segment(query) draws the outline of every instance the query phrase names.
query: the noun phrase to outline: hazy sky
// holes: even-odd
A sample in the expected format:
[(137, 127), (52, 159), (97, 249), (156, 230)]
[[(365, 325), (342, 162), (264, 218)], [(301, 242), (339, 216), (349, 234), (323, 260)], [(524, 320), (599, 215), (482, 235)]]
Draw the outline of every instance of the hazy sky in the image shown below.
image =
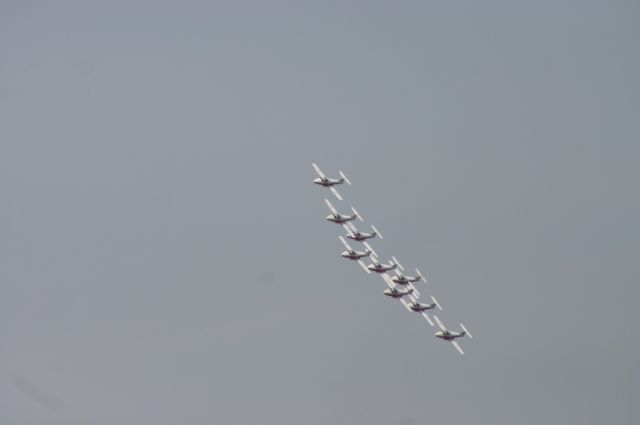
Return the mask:
[[(636, 425), (640, 415), (640, 313), (640, 168), (640, 4), (634, 1), (196, 2), (122, 1), (3, 1), (0, 10), (0, 423), (11, 425), (166, 425), (483, 424)], [(437, 330), (381, 294), (385, 283), (340, 257), (339, 227), (324, 221), (328, 192), (311, 184), (314, 160), (330, 175), (344, 169), (354, 186), (342, 188), (344, 210), (353, 205), (386, 236), (373, 245), (384, 258), (395, 254), (406, 267), (419, 267), (431, 282), (421, 292), (435, 295), (445, 308), (440, 317), (453, 328), (462, 320), (475, 337), (461, 341), (466, 357), (432, 335)]]

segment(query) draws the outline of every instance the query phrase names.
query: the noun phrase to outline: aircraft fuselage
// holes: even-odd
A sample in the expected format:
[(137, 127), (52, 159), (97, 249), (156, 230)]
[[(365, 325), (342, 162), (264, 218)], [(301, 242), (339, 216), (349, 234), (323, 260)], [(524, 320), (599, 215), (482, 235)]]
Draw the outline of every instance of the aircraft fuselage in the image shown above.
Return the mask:
[(389, 289), (387, 289), (383, 291), (384, 295), (388, 296), (395, 299), (400, 298), (404, 296), (410, 295), (413, 291), (412, 290), (406, 291), (401, 291)]
[(422, 312), (428, 310), (434, 309), (436, 305), (435, 303), (430, 305), (417, 303), (412, 303), (409, 307), (412, 311), (417, 312)]
[(370, 254), (366, 252), (354, 251), (343, 251), (341, 254), (342, 257), (354, 260), (356, 260), (360, 259), (369, 255)]
[(323, 178), (319, 177), (315, 179), (314, 178), (313, 183), (314, 183), (324, 187), (329, 187), (334, 186), (340, 184), (341, 184), (345, 181), (342, 179), (337, 179)]
[(381, 264), (370, 264), (368, 267), (369, 270), (378, 273), (384, 273), (394, 269), (398, 266), (394, 265), (389, 266)]
[(465, 334), (461, 332), (440, 331), (435, 334), (436, 337), (449, 341), (453, 340), (460, 337), (464, 336)]
[(350, 216), (338, 214), (331, 214), (326, 217), (326, 220), (338, 224), (342, 224), (355, 219), (356, 218), (355, 214), (354, 216)]
[(403, 275), (398, 275), (400, 276), (395, 276), (391, 278), (392, 281), (398, 284), (402, 285), (406, 285), (410, 283), (416, 282), (420, 279), (419, 278), (415, 278), (407, 277)]
[(359, 233), (349, 234), (347, 236), (348, 238), (357, 241), (363, 241), (374, 238), (375, 236), (376, 235), (366, 233), (362, 233), (358, 232)]

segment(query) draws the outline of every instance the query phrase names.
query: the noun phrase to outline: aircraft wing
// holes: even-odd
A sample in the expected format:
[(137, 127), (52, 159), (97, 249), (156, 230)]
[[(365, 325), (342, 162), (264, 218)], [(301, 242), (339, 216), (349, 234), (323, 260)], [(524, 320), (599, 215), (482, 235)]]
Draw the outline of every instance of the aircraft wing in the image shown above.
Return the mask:
[(410, 302), (409, 302), (403, 297), (401, 297), (399, 298), (404, 307), (409, 311), (412, 311), (410, 307)]
[(347, 223), (342, 224), (343, 228), (346, 230), (347, 234), (353, 236), (354, 234), (350, 226), (349, 227), (350, 222), (345, 222)]
[(464, 355), (464, 352), (460, 346), (457, 341), (453, 340), (451, 340), (452, 345), (455, 347), (460, 354)]
[(363, 269), (366, 273), (370, 274), (371, 272), (367, 267), (364, 262), (360, 259), (356, 261), (358, 262), (358, 263)]
[(342, 236), (339, 236), (339, 239), (348, 251), (352, 251), (352, 248), (350, 246)]
[(396, 264), (399, 269), (404, 272), (404, 268), (398, 261), (395, 256), (392, 256), (392, 264)]
[(326, 178), (326, 176), (317, 165), (316, 163), (312, 163), (312, 167), (313, 166), (315, 170), (321, 178)]
[(394, 289), (396, 285), (395, 284), (391, 279), (387, 273), (383, 273), (381, 274), (385, 282), (389, 287), (390, 289)]
[(367, 250), (371, 251), (372, 254), (377, 257), (377, 254), (375, 250), (370, 246), (368, 242), (364, 241), (363, 244)]
[(437, 316), (433, 315), (435, 316), (433, 316), (440, 329), (443, 331), (444, 331), (448, 330), (446, 328)]
[(339, 215), (338, 211), (335, 208), (328, 199), (325, 198), (325, 202), (326, 204), (333, 214)]
[(431, 326), (434, 326), (434, 324), (432, 320), (430, 318), (426, 312), (427, 311), (423, 311), (421, 314), (428, 322)]
[(343, 199), (340, 194), (335, 187), (331, 186), (329, 188), (332, 193), (340, 200), (344, 200)]

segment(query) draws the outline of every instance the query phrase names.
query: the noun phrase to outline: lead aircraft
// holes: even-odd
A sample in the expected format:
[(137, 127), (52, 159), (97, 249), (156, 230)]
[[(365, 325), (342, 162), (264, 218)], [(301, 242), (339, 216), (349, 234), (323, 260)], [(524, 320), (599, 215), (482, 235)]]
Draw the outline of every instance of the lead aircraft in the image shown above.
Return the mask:
[(466, 335), (468, 335), (470, 339), (472, 336), (461, 322), (460, 324), (462, 331), (460, 332), (456, 332), (447, 330), (446, 328), (437, 316), (433, 315), (435, 320), (441, 330), (436, 332), (435, 336), (444, 340), (451, 342), (454, 347), (458, 350), (460, 354), (464, 355), (464, 352), (455, 339), (463, 337)]
[(342, 184), (346, 182), (349, 186), (351, 183), (341, 170), (339, 172), (341, 179), (334, 179), (327, 177), (315, 163), (312, 163), (312, 165), (319, 176), (319, 177), (313, 180), (313, 183), (324, 187), (329, 189), (339, 200), (344, 200), (334, 186)]

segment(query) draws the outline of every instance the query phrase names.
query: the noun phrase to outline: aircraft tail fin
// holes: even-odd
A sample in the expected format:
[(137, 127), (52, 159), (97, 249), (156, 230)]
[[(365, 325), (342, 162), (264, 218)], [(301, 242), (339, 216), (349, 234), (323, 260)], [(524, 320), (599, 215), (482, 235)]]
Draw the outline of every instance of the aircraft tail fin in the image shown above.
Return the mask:
[(469, 337), (469, 338), (473, 338), (471, 334), (462, 323), (460, 323), (461, 329), (462, 327), (463, 334)]

